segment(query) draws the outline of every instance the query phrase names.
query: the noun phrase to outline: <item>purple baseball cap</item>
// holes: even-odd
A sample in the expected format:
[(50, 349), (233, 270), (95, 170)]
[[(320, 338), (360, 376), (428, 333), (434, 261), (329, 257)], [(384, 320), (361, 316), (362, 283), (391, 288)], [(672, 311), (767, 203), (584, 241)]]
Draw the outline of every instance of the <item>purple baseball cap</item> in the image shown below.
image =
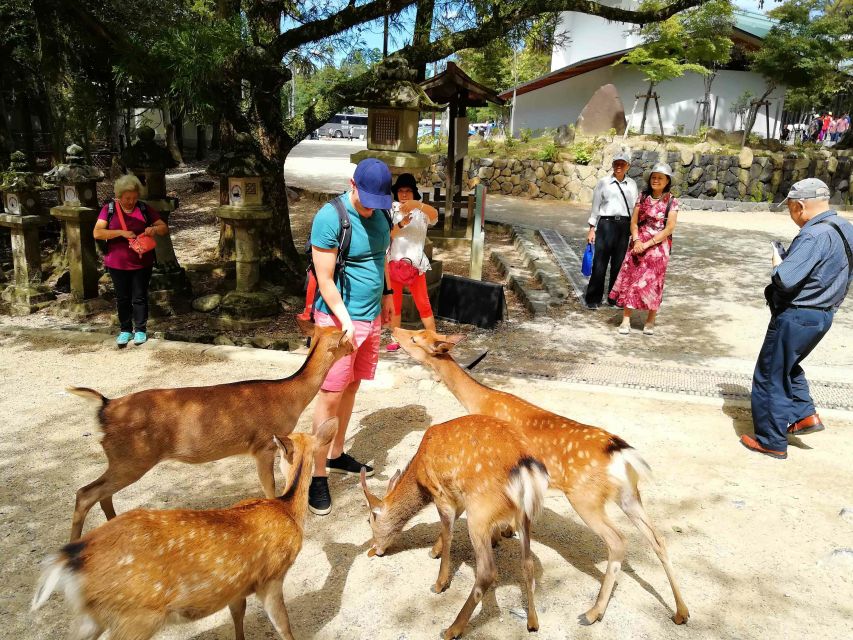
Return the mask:
[(353, 180), (358, 191), (358, 197), (363, 207), (373, 209), (390, 209), (393, 201), (391, 194), (392, 177), (388, 166), (380, 160), (375, 158), (367, 158), (358, 163), (353, 176)]

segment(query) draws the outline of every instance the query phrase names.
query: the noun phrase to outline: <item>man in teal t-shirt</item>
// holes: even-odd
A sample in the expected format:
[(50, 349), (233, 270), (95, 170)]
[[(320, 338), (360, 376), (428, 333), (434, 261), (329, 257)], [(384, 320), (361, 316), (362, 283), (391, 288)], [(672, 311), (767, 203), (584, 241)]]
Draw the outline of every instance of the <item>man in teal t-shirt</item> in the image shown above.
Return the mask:
[(316, 213), (311, 232), (312, 256), (317, 278), (318, 298), (314, 320), (320, 326), (336, 326), (343, 329), (354, 347), (353, 353), (338, 361), (329, 372), (319, 392), (313, 418), (314, 431), (329, 418), (337, 417), (339, 421), (338, 431), (329, 449), (316, 451), (314, 476), (309, 491), (309, 509), (317, 515), (326, 515), (332, 510), (327, 478), (328, 471), (356, 475), (365, 467), (369, 476), (375, 471), (343, 452), (343, 446), (356, 395), (361, 381), (373, 379), (378, 361), (381, 325), (390, 321), (393, 304), (387, 271), (386, 256), (390, 241), (390, 228), (382, 209), (391, 209), (391, 170), (380, 160), (369, 158), (359, 163), (350, 182), (352, 188), (341, 197), (349, 216), (352, 232), (342, 281), (335, 283), (334, 276), (340, 226), (338, 214), (332, 204), (326, 204)]

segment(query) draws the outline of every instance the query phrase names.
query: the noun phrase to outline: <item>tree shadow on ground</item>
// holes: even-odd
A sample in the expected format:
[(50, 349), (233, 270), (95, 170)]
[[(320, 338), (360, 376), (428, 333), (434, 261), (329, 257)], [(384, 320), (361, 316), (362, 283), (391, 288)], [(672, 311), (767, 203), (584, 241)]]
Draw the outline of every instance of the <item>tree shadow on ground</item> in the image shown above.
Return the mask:
[(372, 460), (374, 468), (390, 476), (394, 472), (388, 468), (388, 452), (400, 443), (408, 434), (418, 431), (424, 431), (432, 424), (432, 419), (426, 408), (422, 405), (409, 404), (401, 407), (394, 407), (377, 410), (362, 417), (360, 421), (360, 429), (352, 438), (348, 446), (348, 453), (358, 460), (367, 461)]

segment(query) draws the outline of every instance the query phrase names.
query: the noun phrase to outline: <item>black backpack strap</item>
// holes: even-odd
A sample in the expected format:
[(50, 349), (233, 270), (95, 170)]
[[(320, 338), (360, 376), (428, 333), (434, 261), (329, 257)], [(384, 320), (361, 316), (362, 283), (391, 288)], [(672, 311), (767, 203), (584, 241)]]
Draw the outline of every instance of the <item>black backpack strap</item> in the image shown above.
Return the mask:
[[(146, 203), (140, 200), (137, 204), (144, 219), (146, 227), (151, 225), (151, 221), (150, 210)], [(109, 228), (110, 223), (115, 214), (116, 208), (115, 199), (111, 199), (106, 203), (108, 208), (107, 219), (107, 228)]]
[(144, 219), (146, 228), (152, 224), (150, 214), (150, 210), (146, 203), (140, 200), (137, 204)]
[(630, 218), (632, 215), (632, 211), (627, 200), (627, 198), (618, 180), (615, 181), (615, 182), (621, 194), (627, 210), (628, 217)]
[[(351, 222), (347, 211), (342, 199), (346, 194), (333, 199), (331, 203), (338, 215), (339, 221), (338, 244), (338, 250), (335, 267), (333, 275), (333, 281), (340, 284), (343, 291), (345, 271), (345, 265), (350, 246), (352, 233)], [(318, 298), (321, 296), (318, 285), (312, 304), (310, 312), (310, 320), (314, 323), (314, 316)], [(309, 253), (309, 269), (313, 274), (316, 280), (316, 272), (311, 254), (310, 236), (306, 248)]]

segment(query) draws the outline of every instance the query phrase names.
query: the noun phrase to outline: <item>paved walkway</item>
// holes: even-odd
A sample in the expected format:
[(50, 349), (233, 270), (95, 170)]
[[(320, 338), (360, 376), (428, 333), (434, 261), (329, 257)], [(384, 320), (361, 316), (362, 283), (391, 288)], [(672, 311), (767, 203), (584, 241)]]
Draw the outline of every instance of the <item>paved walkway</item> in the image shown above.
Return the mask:
[[(587, 207), (561, 202), (488, 195), (487, 220), (543, 230), (559, 248), (554, 261), (564, 269), (575, 294), (549, 318), (532, 321), (513, 317), (496, 333), (481, 332), (469, 338), (469, 350), (492, 349), (484, 369), (495, 374), (536, 377), (724, 397), (748, 398), (752, 370), (769, 319), (762, 292), (769, 276), (771, 239), (789, 244), (797, 230), (786, 214), (681, 211), (656, 336), (646, 338), (637, 329), (628, 337), (615, 333), (622, 316), (619, 310), (586, 311), (578, 298), (587, 284), (580, 274), (580, 254), (585, 245)], [(820, 406), (850, 408), (853, 386), (853, 304), (849, 299), (836, 316), (833, 328), (804, 364)], [(335, 141), (313, 141), (299, 145), (289, 159), (284, 171), (291, 184), (316, 189), (345, 189), (353, 167), (347, 157), (362, 145)], [(634, 329), (642, 328), (642, 316), (636, 313)]]

